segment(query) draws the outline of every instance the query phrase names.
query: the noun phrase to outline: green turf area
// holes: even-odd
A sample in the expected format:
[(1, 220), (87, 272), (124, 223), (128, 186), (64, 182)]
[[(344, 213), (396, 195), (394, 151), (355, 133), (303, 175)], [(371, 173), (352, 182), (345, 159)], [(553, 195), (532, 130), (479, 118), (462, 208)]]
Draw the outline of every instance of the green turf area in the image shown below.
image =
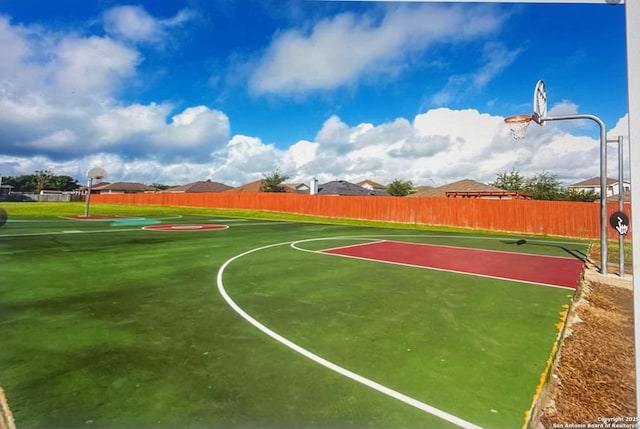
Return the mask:
[[(0, 204), (9, 214), (9, 222), (0, 229), (0, 257), (3, 273), (0, 285), (0, 382), (7, 395), (19, 428), (84, 427), (134, 428), (221, 427), (403, 428), (456, 427), (444, 420), (407, 405), (326, 369), (261, 333), (230, 308), (217, 290), (216, 276), (223, 263), (249, 250), (269, 246), (231, 261), (222, 276), (226, 291), (244, 310), (274, 331), (323, 358), (390, 388), (482, 427), (520, 428), (556, 337), (560, 311), (573, 295), (568, 290), (304, 252), (287, 245), (296, 240), (350, 236), (392, 237), (397, 240), (563, 256), (584, 255), (586, 243), (531, 237), (526, 245), (516, 246), (517, 237), (323, 223), (294, 222), (276, 214), (219, 211), (163, 207), (92, 206), (92, 214), (130, 215), (138, 218), (109, 221), (83, 221), (63, 219), (57, 216), (82, 214), (82, 204)], [(226, 230), (169, 232), (143, 231), (141, 226), (171, 224), (218, 223), (230, 226)], [(304, 249), (315, 250), (358, 242), (353, 239), (334, 239), (301, 243)]]

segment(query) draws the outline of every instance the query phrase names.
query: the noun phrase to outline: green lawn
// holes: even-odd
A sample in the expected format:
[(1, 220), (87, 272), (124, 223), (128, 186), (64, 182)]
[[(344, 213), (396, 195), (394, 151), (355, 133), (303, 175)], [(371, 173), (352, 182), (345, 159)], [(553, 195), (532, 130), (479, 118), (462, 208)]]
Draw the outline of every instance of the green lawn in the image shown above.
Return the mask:
[[(9, 222), (0, 229), (0, 259), (3, 271), (0, 286), (0, 382), (6, 392), (19, 428), (82, 427), (134, 428), (211, 427), (413, 428), (454, 427), (451, 423), (407, 405), (321, 366), (259, 332), (229, 307), (217, 290), (216, 275), (226, 260), (258, 247), (306, 239), (363, 235), (421, 242), (565, 256), (586, 252), (586, 243), (528, 239), (529, 245), (514, 247), (514, 237), (381, 227), (322, 223), (322, 219), (293, 222), (278, 214), (158, 207), (92, 206), (92, 214), (117, 214), (143, 217), (134, 221), (74, 221), (56, 216), (83, 214), (82, 204), (0, 204), (9, 213)], [(573, 295), (568, 290), (303, 252), (285, 244), (250, 253), (231, 262), (222, 277), (226, 291), (240, 307), (270, 329), (325, 359), (394, 390), (482, 427), (520, 428), (556, 337), (559, 313)], [(230, 225), (226, 230), (195, 232), (156, 232), (140, 230), (142, 225), (155, 223), (218, 223)], [(342, 238), (300, 244), (309, 250), (344, 245)]]

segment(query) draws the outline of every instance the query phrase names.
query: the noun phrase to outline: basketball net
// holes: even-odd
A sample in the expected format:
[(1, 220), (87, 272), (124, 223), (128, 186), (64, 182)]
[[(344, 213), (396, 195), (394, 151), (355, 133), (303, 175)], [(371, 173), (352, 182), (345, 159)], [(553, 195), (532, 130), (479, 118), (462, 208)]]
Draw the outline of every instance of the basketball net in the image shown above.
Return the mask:
[(515, 140), (520, 140), (526, 138), (526, 131), (532, 119), (532, 115), (517, 115), (515, 116), (507, 117), (504, 121), (509, 125), (512, 136)]

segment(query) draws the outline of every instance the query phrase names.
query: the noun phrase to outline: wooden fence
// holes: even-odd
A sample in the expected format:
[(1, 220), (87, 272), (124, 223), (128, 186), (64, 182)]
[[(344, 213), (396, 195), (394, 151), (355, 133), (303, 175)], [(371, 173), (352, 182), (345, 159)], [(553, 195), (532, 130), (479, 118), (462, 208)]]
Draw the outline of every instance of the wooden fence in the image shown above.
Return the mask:
[[(598, 203), (527, 200), (504, 200), (449, 198), (390, 197), (370, 196), (331, 196), (266, 193), (149, 193), (145, 194), (108, 194), (92, 195), (91, 202), (144, 205), (159, 205), (191, 207), (259, 210), (312, 215), (333, 218), (342, 218), (457, 227), (518, 233), (537, 234), (594, 239), (600, 237), (600, 211)], [(617, 240), (618, 232), (608, 226), (608, 238)], [(617, 203), (608, 204), (609, 215), (617, 210)], [(625, 213), (631, 218), (629, 203), (625, 203)], [(631, 230), (626, 237), (631, 238)]]

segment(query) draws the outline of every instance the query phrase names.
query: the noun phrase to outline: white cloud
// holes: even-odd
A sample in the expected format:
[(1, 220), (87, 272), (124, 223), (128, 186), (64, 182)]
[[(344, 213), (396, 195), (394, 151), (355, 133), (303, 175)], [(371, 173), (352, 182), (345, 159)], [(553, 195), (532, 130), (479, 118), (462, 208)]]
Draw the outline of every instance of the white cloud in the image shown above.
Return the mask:
[(58, 92), (59, 96), (69, 99), (80, 96), (85, 97), (107, 96), (121, 84), (124, 79), (133, 76), (140, 59), (139, 54), (135, 51), (119, 44), (111, 39), (98, 37), (80, 38), (71, 37), (62, 39), (56, 48), (55, 57), (47, 66), (51, 69), (55, 87)]
[(444, 88), (433, 95), (431, 101), (434, 106), (443, 106), (448, 104), (452, 101), (460, 98), (467, 94), (474, 94), (478, 92), (516, 60), (523, 50), (522, 47), (511, 51), (500, 43), (492, 42), (486, 44), (482, 52), (482, 57), (483, 62), (478, 69), (466, 74), (457, 74), (450, 76)]
[[(131, 158), (111, 151), (80, 157), (73, 161), (58, 161), (45, 157), (0, 156), (0, 169), (5, 175), (29, 174), (38, 169), (46, 168), (82, 177), (89, 166), (101, 166), (110, 173), (110, 181), (122, 180), (176, 184), (208, 179), (238, 185), (258, 179), (278, 168), (290, 177), (291, 182), (308, 182), (314, 176), (322, 182), (337, 179), (357, 181), (369, 178), (382, 183), (398, 178), (410, 180), (417, 184), (443, 184), (466, 178), (487, 182), (495, 180), (497, 174), (514, 168), (526, 177), (545, 171), (556, 175), (566, 184), (599, 175), (599, 142), (597, 137), (575, 136), (557, 127), (530, 126), (526, 140), (513, 141), (501, 117), (493, 116), (473, 110), (456, 110), (440, 108), (417, 115), (412, 122), (402, 118), (383, 124), (346, 124), (337, 116), (328, 119), (319, 132), (336, 125), (347, 146), (338, 154), (332, 144), (302, 140), (285, 149), (266, 144), (258, 137), (235, 135), (223, 146), (218, 145), (213, 157), (203, 157), (186, 160), (178, 158)], [(195, 108), (177, 115), (178, 123), (197, 122), (200, 116), (216, 115), (214, 111)], [(612, 150), (610, 157), (611, 172), (615, 171), (615, 157)], [(55, 137), (63, 141), (69, 136), (63, 133)]]
[[(169, 103), (126, 104), (116, 101), (117, 94), (130, 80), (135, 80), (142, 57), (138, 50), (110, 37), (83, 36), (73, 33), (53, 32), (41, 27), (13, 25), (7, 18), (0, 16), (0, 42), (7, 43), (0, 66), (0, 117), (1, 153), (7, 156), (44, 157), (58, 163), (74, 157), (84, 157), (108, 151), (126, 161), (140, 159), (169, 160), (176, 163), (210, 158), (213, 152), (227, 143), (230, 128), (228, 117), (222, 112), (203, 106), (188, 107), (167, 120), (173, 109)], [(162, 29), (182, 23), (189, 16), (186, 12), (164, 21), (155, 19), (139, 8), (135, 8), (133, 16), (139, 18), (141, 31), (147, 31), (145, 22), (151, 20)], [(114, 16), (122, 12), (126, 16), (133, 11), (127, 8), (110, 11)], [(134, 21), (122, 21), (133, 25)]]
[(209, 153), (225, 143), (229, 134), (229, 119), (222, 111), (212, 110), (205, 106), (189, 107), (177, 115), (173, 116), (171, 124), (167, 127), (161, 128), (151, 140), (155, 143), (161, 145), (163, 150), (174, 148), (180, 150), (210, 144)]
[(295, 169), (301, 169), (307, 164), (315, 159), (317, 155), (318, 147), (318, 143), (303, 140), (294, 144), (289, 148), (288, 153), (290, 156), (290, 160), (287, 164), (291, 163)]
[(577, 104), (572, 102), (568, 100), (563, 100), (563, 101), (556, 103), (548, 109), (547, 116), (555, 116), (574, 115), (579, 113), (578, 111), (579, 107)]
[(324, 122), (321, 129), (316, 136), (316, 139), (319, 144), (337, 147), (345, 147), (350, 143), (351, 137), (351, 133), (347, 124), (345, 124), (337, 115), (333, 115)]
[(153, 133), (165, 126), (165, 119), (171, 107), (167, 105), (158, 105), (153, 103), (149, 105), (132, 104), (134, 105), (119, 107), (115, 107), (104, 112), (96, 117), (93, 122), (95, 131), (100, 141), (109, 144), (114, 144), (127, 139), (133, 135), (147, 133)]
[(190, 107), (172, 117), (170, 124), (165, 123), (171, 106), (153, 104), (147, 105), (138, 104), (110, 109), (96, 118), (90, 131), (95, 137), (96, 144), (92, 146), (92, 150), (102, 150), (107, 149), (118, 152), (133, 154), (140, 158), (173, 159), (177, 158), (194, 160), (209, 156), (213, 152), (227, 143), (230, 127), (228, 118), (223, 112), (212, 110), (205, 106)]
[(309, 31), (293, 29), (278, 34), (259, 62), (250, 80), (251, 88), (257, 93), (304, 93), (311, 90), (332, 89), (353, 83), (364, 76), (394, 74), (406, 67), (410, 54), (425, 50), (434, 44), (470, 39), (485, 36), (496, 30), (504, 18), (492, 7), (455, 7), (430, 4), (388, 8), (383, 16), (343, 14), (317, 22)]
[(181, 11), (173, 17), (166, 19), (158, 19), (152, 16), (143, 8), (139, 6), (119, 6), (108, 10), (104, 14), (104, 26), (107, 33), (117, 38), (120, 38), (134, 42), (151, 42), (156, 43), (162, 41), (167, 30), (185, 23), (193, 16), (192, 12), (185, 10)]
[(608, 138), (613, 139), (617, 139), (618, 136), (624, 136), (628, 141), (629, 129), (629, 119), (627, 113), (622, 119), (621, 117), (613, 128), (609, 130), (608, 134)]

